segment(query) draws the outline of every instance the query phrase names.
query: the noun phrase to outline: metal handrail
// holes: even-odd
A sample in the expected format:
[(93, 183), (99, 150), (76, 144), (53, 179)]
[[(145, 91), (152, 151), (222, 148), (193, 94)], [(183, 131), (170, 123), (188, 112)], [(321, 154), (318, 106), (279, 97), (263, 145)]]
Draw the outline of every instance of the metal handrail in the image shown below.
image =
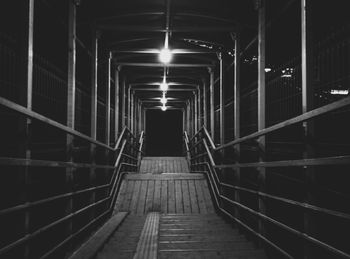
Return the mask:
[[(350, 219), (350, 215), (345, 213), (303, 203), (257, 191), (247, 188), (231, 185), (221, 182), (215, 169), (238, 167), (245, 167), (238, 164), (230, 165), (221, 165), (217, 166), (214, 161), (206, 140), (203, 138), (194, 144), (203, 144), (209, 162), (200, 162), (191, 164), (191, 167), (205, 166), (207, 167), (206, 173), (211, 186), (212, 192), (215, 198), (217, 208), (224, 213), (265, 242), (273, 247), (289, 258), (293, 258), (292, 256), (262, 235), (258, 233), (221, 207), (219, 200), (225, 200), (231, 204), (247, 211), (254, 215), (291, 233), (299, 236), (308, 241), (344, 258), (350, 258), (350, 255), (328, 244), (310, 236), (303, 232), (297, 230), (266, 215), (252, 209), (221, 194), (218, 185), (231, 188), (240, 191), (245, 191), (264, 197), (280, 201), (289, 204), (329, 215), (346, 219)], [(342, 163), (340, 164), (349, 163), (350, 156), (343, 156), (341, 157), (324, 158), (319, 162), (316, 161), (320, 159), (314, 159), (296, 160), (296, 166), (313, 165), (327, 165), (337, 163), (335, 164)], [(275, 162), (246, 163), (251, 167), (256, 167), (257, 165), (264, 166), (279, 166), (272, 163), (279, 163), (279, 165), (290, 166), (291, 161), (278, 161)], [(194, 160), (198, 159), (203, 155), (198, 156)], [(207, 137), (211, 138), (208, 134)]]
[[(89, 142), (90, 145), (95, 145), (103, 148), (109, 151), (117, 152), (117, 157), (113, 165), (103, 165), (83, 163), (76, 163), (60, 161), (49, 161), (4, 157), (0, 157), (0, 165), (19, 166), (51, 167), (74, 168), (81, 168), (98, 169), (113, 170), (113, 173), (108, 183), (97, 186), (50, 197), (32, 202), (28, 202), (8, 208), (0, 210), (0, 215), (15, 213), (22, 210), (26, 210), (62, 199), (68, 199), (80, 194), (95, 192), (96, 190), (109, 189), (107, 196), (91, 203), (73, 212), (43, 226), (31, 233), (21, 237), (11, 243), (6, 245), (0, 249), (0, 255), (4, 254), (20, 245), (24, 244), (55, 226), (71, 219), (103, 203), (109, 202), (109, 205), (104, 212), (88, 222), (78, 230), (74, 230), (68, 237), (45, 254), (43, 258), (47, 257), (60, 247), (74, 238), (80, 233), (99, 220), (108, 215), (113, 211), (113, 205), (116, 199), (121, 184), (122, 178), (125, 173), (124, 168), (132, 167), (137, 169), (137, 165), (123, 162), (122, 156), (136, 162), (137, 157), (133, 157), (135, 153), (128, 148), (130, 147), (135, 150), (139, 148), (131, 131), (126, 127), (124, 127), (116, 142), (114, 147), (104, 144), (66, 126), (8, 100), (0, 96), (0, 104), (18, 113), (27, 117), (44, 123), (64, 132)], [(129, 150), (131, 154), (126, 153), (125, 150)]]
[(310, 111), (303, 114), (287, 120), (269, 127), (251, 134), (229, 142), (213, 149), (216, 151), (232, 146), (236, 145), (248, 140), (254, 139), (260, 137), (289, 126), (306, 121), (310, 120), (330, 112), (350, 105), (350, 95), (338, 101), (332, 103)]

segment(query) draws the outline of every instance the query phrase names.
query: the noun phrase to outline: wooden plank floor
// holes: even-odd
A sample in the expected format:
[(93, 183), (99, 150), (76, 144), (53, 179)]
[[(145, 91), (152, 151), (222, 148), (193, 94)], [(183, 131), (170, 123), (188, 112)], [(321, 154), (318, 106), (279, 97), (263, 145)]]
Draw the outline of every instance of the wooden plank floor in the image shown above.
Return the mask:
[(155, 174), (170, 173), (189, 173), (189, 170), (186, 158), (184, 157), (144, 157), (141, 162), (140, 169), (140, 173), (151, 173)]
[(202, 214), (213, 213), (214, 209), (205, 177), (201, 174), (170, 174), (157, 175), (151, 174), (133, 174), (127, 175), (123, 182), (115, 207), (115, 212), (128, 211), (132, 214), (144, 215), (150, 212), (155, 212), (175, 214)]

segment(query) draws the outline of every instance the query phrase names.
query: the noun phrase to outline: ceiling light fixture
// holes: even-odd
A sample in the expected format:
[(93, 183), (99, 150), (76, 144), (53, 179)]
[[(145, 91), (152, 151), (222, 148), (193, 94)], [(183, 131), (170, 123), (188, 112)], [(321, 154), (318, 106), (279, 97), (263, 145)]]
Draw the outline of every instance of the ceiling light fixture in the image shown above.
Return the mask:
[(167, 109), (167, 108), (164, 103), (163, 106), (161, 108), (162, 111), (166, 111)]
[(159, 54), (159, 58), (160, 62), (165, 63), (163, 64), (167, 64), (170, 63), (172, 59), (172, 55), (173, 55), (171, 51), (170, 52), (169, 48), (166, 47), (162, 49)]

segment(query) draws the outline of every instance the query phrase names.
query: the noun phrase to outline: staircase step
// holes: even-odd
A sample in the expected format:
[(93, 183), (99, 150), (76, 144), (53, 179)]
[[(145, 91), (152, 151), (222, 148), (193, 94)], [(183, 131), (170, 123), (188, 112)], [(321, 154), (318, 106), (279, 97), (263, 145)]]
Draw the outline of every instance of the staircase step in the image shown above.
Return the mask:
[(162, 250), (181, 249), (179, 250), (190, 249), (211, 249), (236, 251), (243, 250), (250, 250), (254, 249), (254, 246), (250, 243), (246, 241), (240, 242), (242, 241), (229, 241), (225, 242), (221, 241), (217, 242), (213, 241), (208, 242), (198, 241), (163, 241), (159, 242), (159, 249)]
[(207, 250), (164, 250), (159, 252), (158, 259), (180, 259), (184, 258), (199, 259), (215, 259), (219, 258), (246, 259), (267, 259), (267, 258), (263, 251), (258, 250), (250, 251), (229, 251)]
[(213, 236), (211, 235), (189, 235), (191, 234), (185, 235), (168, 235), (164, 234), (166, 235), (160, 235), (159, 238), (160, 241), (234, 241), (232, 242), (239, 241), (246, 241), (246, 240), (245, 236), (241, 235), (231, 235), (233, 234), (225, 235), (217, 235)]

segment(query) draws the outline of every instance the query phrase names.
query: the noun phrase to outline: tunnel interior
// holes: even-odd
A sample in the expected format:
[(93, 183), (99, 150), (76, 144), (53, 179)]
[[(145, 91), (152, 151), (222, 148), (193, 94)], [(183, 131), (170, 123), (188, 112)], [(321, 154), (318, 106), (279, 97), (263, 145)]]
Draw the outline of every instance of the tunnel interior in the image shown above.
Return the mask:
[(183, 115), (182, 111), (176, 110), (169, 110), (165, 111), (155, 110), (148, 110), (146, 113), (146, 133), (147, 139), (145, 156), (183, 156), (182, 145), (183, 119)]

